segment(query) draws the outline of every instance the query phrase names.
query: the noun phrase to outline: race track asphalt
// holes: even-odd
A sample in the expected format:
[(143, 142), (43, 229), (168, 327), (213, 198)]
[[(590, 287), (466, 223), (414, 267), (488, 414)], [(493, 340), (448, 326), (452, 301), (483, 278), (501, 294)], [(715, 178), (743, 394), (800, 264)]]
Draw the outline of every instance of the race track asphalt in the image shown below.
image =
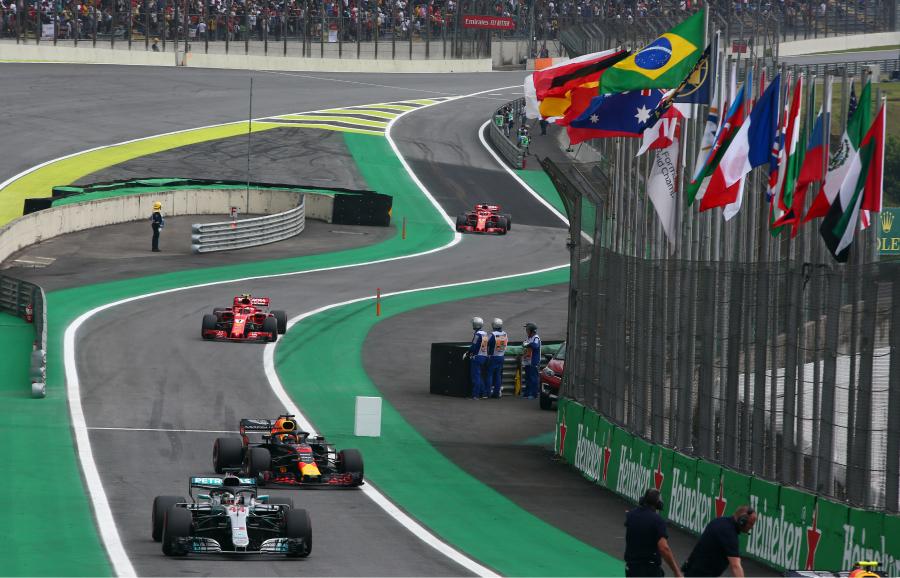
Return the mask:
[[(189, 290), (131, 302), (96, 315), (78, 333), (77, 365), (82, 387), (82, 400), (95, 456), (122, 539), (139, 575), (267, 575), (424, 576), (465, 575), (465, 570), (423, 545), (357, 491), (290, 492), (297, 506), (309, 508), (314, 523), (314, 555), (303, 561), (264, 560), (257, 562), (165, 559), (149, 537), (148, 508), (154, 495), (183, 493), (188, 475), (211, 472), (211, 445), (216, 433), (159, 430), (234, 430), (240, 417), (271, 417), (283, 409), (266, 384), (262, 366), (262, 348), (251, 344), (209, 343), (198, 338), (201, 314), (242, 292), (265, 293), (291, 316), (338, 301), (371, 295), (374, 286), (389, 290), (414, 288), (524, 271), (567, 262), (566, 233), (557, 219), (529, 197), (483, 152), (474, 132), (497, 104), (512, 98), (516, 91), (507, 90), (504, 97), (482, 97), (444, 104), (406, 116), (395, 127), (394, 138), (412, 166), (450, 215), (476, 202), (493, 199), (511, 210), (516, 227), (507, 237), (468, 236), (458, 245), (434, 255), (355, 268)], [(417, 352), (404, 379), (396, 379), (397, 365), (387, 353), (383, 364), (367, 350), (365, 362), (373, 381), (419, 430), (456, 463), (523, 506), (571, 534), (606, 551), (618, 555), (624, 502), (590, 486), (571, 470), (553, 462), (540, 442), (521, 444), (532, 432), (540, 438), (552, 430), (553, 412), (542, 412), (518, 398), (479, 403), (427, 395), (427, 359)], [(241, 119), (246, 110), (245, 72), (147, 69), (117, 67), (0, 65), (37, 93), (28, 104), (30, 91), (0, 118), (14, 118), (19, 129), (61, 130), (62, 138), (40, 148), (19, 133), (0, 162), (0, 175), (23, 169), (41, 160), (93, 146), (170, 130)], [(259, 97), (254, 79), (254, 117), (334, 106), (469, 92), (519, 83), (522, 75), (505, 73), (489, 75), (261, 75)], [(543, 290), (434, 307), (395, 317), (379, 328), (406, 334), (425, 330), (434, 341), (467, 339), (473, 308), (486, 317), (505, 315), (514, 336), (523, 319), (538, 321), (546, 340), (562, 334), (565, 292), (560, 286)], [(92, 248), (65, 255), (67, 272), (56, 281), (60, 287), (92, 258), (95, 264), (73, 279), (76, 284), (159, 272), (160, 261), (111, 259), (101, 253), (120, 251), (102, 229), (69, 245)], [(198, 266), (182, 251), (165, 256), (164, 270)], [(75, 96), (72, 110), (65, 111), (52, 91), (65, 89)], [(328, 239), (328, 226), (311, 228), (310, 239)], [(52, 268), (32, 271), (34, 281), (52, 273)], [(690, 540), (683, 533), (675, 546), (683, 552)], [(753, 575), (769, 574), (763, 568), (752, 567)], [(27, 110), (48, 110), (37, 118)], [(113, 99), (109, 85), (122, 92)]]

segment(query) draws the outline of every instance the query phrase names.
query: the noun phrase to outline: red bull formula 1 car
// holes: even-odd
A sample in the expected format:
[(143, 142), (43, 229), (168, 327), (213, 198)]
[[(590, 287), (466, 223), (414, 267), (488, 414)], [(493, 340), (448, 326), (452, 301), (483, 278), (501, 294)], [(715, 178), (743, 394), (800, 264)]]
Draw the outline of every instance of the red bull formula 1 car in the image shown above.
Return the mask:
[[(272, 484), (305, 487), (355, 487), (364, 484), (364, 472), (362, 454), (356, 449), (346, 449), (338, 451), (321, 436), (311, 436), (308, 432), (302, 431), (292, 415), (284, 414), (275, 419), (241, 419), (240, 424), (240, 438), (221, 437), (216, 439), (213, 450), (213, 464), (216, 472), (221, 473), (237, 467), (243, 475), (255, 477), (260, 485)], [(248, 433), (262, 432), (261, 442), (251, 443)]]
[(457, 216), (456, 225), (456, 230), (459, 232), (494, 234), (505, 235), (511, 228), (512, 223), (511, 214), (500, 213), (501, 207), (497, 205), (483, 204), (477, 204), (472, 210)]
[(215, 308), (212, 314), (204, 315), (202, 325), (202, 337), (209, 340), (252, 341), (275, 342), (279, 334), (285, 333), (287, 322), (286, 312), (277, 310), (269, 311), (270, 299), (266, 297), (255, 298), (247, 294), (234, 297), (232, 308)]

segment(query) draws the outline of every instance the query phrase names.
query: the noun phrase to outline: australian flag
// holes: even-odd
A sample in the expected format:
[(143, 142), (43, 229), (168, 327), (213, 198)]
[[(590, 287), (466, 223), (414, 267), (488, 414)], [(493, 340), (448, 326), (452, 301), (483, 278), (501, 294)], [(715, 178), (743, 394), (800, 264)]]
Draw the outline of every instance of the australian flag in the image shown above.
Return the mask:
[(591, 138), (614, 137), (640, 137), (645, 129), (654, 125), (658, 117), (655, 113), (665, 92), (659, 88), (601, 95), (593, 98), (589, 106), (578, 118), (571, 122), (571, 127), (592, 130)]

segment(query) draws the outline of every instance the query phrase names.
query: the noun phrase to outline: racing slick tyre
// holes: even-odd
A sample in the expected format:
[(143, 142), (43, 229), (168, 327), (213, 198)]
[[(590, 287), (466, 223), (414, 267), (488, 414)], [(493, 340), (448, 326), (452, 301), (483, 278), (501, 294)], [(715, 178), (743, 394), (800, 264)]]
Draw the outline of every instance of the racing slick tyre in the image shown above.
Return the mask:
[(498, 234), (504, 235), (508, 232), (509, 228), (509, 224), (506, 217), (501, 216), (497, 218), (497, 227), (502, 231)]
[(287, 325), (287, 317), (285, 312), (281, 310), (275, 310), (271, 312), (277, 323), (277, 331), (280, 335), (286, 333)]
[(217, 474), (223, 474), (225, 468), (237, 468), (241, 467), (243, 460), (243, 445), (241, 440), (236, 438), (228, 438), (220, 437), (215, 440), (213, 451), (213, 461), (214, 469)]
[(312, 530), (310, 517), (306, 509), (299, 509), (287, 511), (285, 518), (285, 537), (290, 538), (298, 538), (303, 539), (303, 547), (297, 551), (288, 553), (287, 557), (308, 557), (312, 548)]
[(507, 222), (507, 230), (511, 230), (512, 226), (512, 218), (510, 214), (504, 214), (503, 216), (506, 218)]
[(551, 410), (553, 401), (547, 393), (541, 391), (539, 398), (539, 403), (540, 409), (545, 410)]
[(267, 341), (274, 342), (278, 339), (278, 323), (274, 317), (269, 317), (264, 320), (262, 327), (262, 331), (271, 335)]
[(268, 449), (259, 447), (254, 447), (247, 450), (245, 467), (247, 476), (256, 477), (260, 474), (269, 470), (271, 466), (271, 455)]
[(353, 449), (345, 449), (340, 451), (338, 455), (339, 467), (339, 471), (343, 473), (358, 474), (358, 482), (354, 485), (359, 485), (363, 484), (364, 470), (363, 458), (359, 450)]
[(173, 506), (166, 511), (164, 519), (162, 538), (162, 550), (165, 555), (170, 556), (183, 556), (187, 554), (187, 550), (177, 544), (178, 539), (190, 537), (192, 521), (193, 521), (191, 513), (186, 509)]
[(456, 219), (456, 231), (462, 231), (468, 224), (467, 218), (465, 214), (459, 214)]
[(288, 510), (293, 510), (294, 504), (292, 497), (273, 497), (268, 500), (268, 505), (284, 505), (288, 507)]
[(153, 500), (152, 517), (152, 539), (156, 542), (160, 542), (162, 538), (164, 521), (166, 512), (176, 503), (184, 503), (188, 501), (186, 498), (177, 496), (158, 496)]
[(213, 337), (206, 334), (206, 332), (211, 330), (213, 331), (217, 329), (218, 319), (217, 315), (209, 314), (205, 314), (203, 318), (202, 325), (202, 331), (201, 336), (205, 339), (213, 339)]

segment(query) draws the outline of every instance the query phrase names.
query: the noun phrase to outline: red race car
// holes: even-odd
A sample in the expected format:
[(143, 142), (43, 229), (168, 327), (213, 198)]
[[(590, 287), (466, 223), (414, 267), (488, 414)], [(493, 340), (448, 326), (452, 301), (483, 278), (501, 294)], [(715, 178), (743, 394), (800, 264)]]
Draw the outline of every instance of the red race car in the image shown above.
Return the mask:
[(501, 207), (497, 205), (483, 204), (477, 204), (472, 211), (457, 215), (456, 226), (457, 232), (496, 234), (505, 235), (511, 228), (512, 222), (511, 215), (500, 213)]
[(273, 342), (277, 340), (278, 335), (286, 332), (287, 318), (285, 312), (277, 310), (269, 311), (270, 301), (268, 297), (255, 298), (247, 294), (234, 297), (232, 308), (215, 308), (212, 314), (205, 314), (202, 323), (202, 338), (207, 340), (254, 341)]

